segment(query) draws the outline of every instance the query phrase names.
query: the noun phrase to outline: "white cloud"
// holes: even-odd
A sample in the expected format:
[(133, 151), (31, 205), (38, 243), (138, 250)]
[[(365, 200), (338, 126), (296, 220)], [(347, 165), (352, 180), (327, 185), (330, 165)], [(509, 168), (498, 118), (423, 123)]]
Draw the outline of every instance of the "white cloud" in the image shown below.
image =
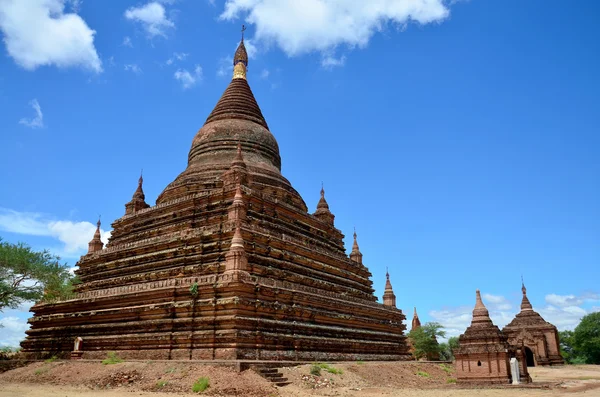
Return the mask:
[(550, 294), (545, 296), (545, 300), (548, 304), (559, 307), (579, 306), (588, 301), (600, 301), (600, 295), (592, 293), (588, 293), (580, 296), (570, 295), (564, 295)]
[(185, 69), (181, 69), (177, 70), (174, 74), (174, 78), (179, 81), (182, 85), (183, 89), (188, 89), (192, 87), (202, 80), (202, 69), (200, 65), (196, 65), (192, 73)]
[(129, 36), (125, 36), (123, 40), (122, 45), (128, 47), (133, 48), (133, 44), (131, 38)]
[[(55, 220), (42, 214), (37, 213), (21, 212), (8, 209), (0, 208), (0, 230), (8, 232), (26, 235), (51, 237), (58, 240), (63, 244), (61, 256), (76, 257), (87, 252), (88, 242), (91, 240), (96, 229), (96, 225), (89, 222), (75, 222), (68, 220)], [(106, 244), (110, 235), (110, 231), (105, 231), (101, 228), (101, 239)]]
[(485, 302), (489, 310), (495, 310), (504, 311), (512, 309), (512, 304), (503, 296), (498, 296), (490, 294), (485, 293), (481, 295), (484, 302)]
[(141, 74), (142, 72), (141, 68), (136, 64), (125, 64), (124, 66), (124, 70), (126, 71), (130, 71), (136, 74)]
[(216, 73), (218, 77), (225, 77), (232, 74), (233, 68), (233, 58), (230, 56), (219, 58), (217, 71)]
[(334, 56), (330, 55), (325, 55), (322, 57), (321, 64), (322, 66), (327, 69), (331, 69), (335, 67), (343, 66), (345, 65), (346, 57), (344, 56), (339, 57), (341, 58), (335, 58)]
[(26, 337), (25, 332), (30, 327), (26, 320), (20, 318), (15, 316), (4, 316), (0, 319), (0, 323), (2, 326), (0, 334), (0, 346), (18, 347), (20, 342)]
[(266, 79), (268, 78), (270, 74), (269, 70), (265, 69), (264, 68), (261, 72), (260, 77), (262, 79)]
[(82, 0), (69, 0), (67, 1), (71, 8), (71, 9), (74, 13), (78, 13), (80, 10), (82, 2)]
[[(246, 39), (244, 40), (244, 44), (249, 59), (255, 59), (258, 53), (258, 49), (256, 45), (254, 44), (254, 40), (250, 39)], [(238, 45), (239, 47), (239, 42)], [(237, 50), (237, 45), (236, 48)]]
[(447, 337), (453, 337), (458, 336), (463, 333), (470, 324), (472, 319), (472, 307), (462, 306), (464, 307), (449, 308), (445, 308), (441, 310), (433, 310), (428, 313), (434, 321), (443, 325), (447, 334)]
[(21, 124), (31, 128), (44, 128), (43, 118), (43, 114), (41, 108), (37, 99), (34, 99), (29, 102), (29, 105), (33, 108), (35, 113), (35, 117), (31, 118), (32, 119), (23, 118), (19, 120), (19, 124)]
[(132, 7), (126, 10), (124, 15), (128, 19), (140, 23), (146, 31), (149, 37), (161, 36), (166, 37), (167, 30), (175, 27), (175, 24), (167, 18), (165, 7), (157, 1), (153, 1), (146, 4), (146, 5), (139, 7)]
[(582, 317), (589, 313), (588, 311), (581, 307), (577, 306), (557, 307), (549, 305), (549, 306), (538, 310), (539, 314), (547, 321), (555, 325), (560, 330), (572, 330), (578, 325)]
[[(255, 39), (267, 45), (273, 43), (282, 49), (290, 57), (314, 51), (329, 53), (338, 46), (343, 45), (350, 47), (365, 47), (374, 34), (383, 30), (390, 24), (401, 27), (410, 22), (425, 24), (444, 21), (450, 13), (445, 0), (379, 0), (359, 1), (337, 0), (305, 0), (301, 2), (294, 0), (227, 0), (220, 19), (229, 20), (244, 18), (247, 22), (255, 25)], [(343, 58), (324, 57), (325, 64), (329, 66), (340, 66)]]
[(98, 73), (102, 72), (102, 64), (94, 45), (94, 36), (96, 32), (88, 27), (85, 21), (78, 15), (74, 13), (65, 13), (65, 0), (0, 0), (0, 28), (4, 35), (4, 41), (8, 53), (18, 65), (28, 70), (34, 70), (40, 66), (47, 65), (54, 65), (58, 67), (82, 67)]
[(175, 52), (172, 57), (169, 58), (166, 62), (167, 65), (171, 65), (172, 64), (176, 61), (182, 61), (186, 59), (189, 55), (189, 53), (179, 53)]

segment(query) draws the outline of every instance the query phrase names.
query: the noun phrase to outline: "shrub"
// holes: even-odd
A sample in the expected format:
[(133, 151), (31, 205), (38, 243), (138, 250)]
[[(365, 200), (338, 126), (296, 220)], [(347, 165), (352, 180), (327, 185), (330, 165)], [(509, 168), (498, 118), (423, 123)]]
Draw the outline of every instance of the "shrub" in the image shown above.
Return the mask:
[(198, 283), (194, 282), (190, 287), (189, 291), (192, 296), (192, 297), (196, 298), (197, 297), (199, 293), (198, 288)]
[(161, 380), (163, 381), (158, 381), (156, 385), (157, 388), (162, 388), (168, 384), (168, 381), (167, 381)]
[(101, 362), (103, 363), (101, 364), (108, 365), (115, 364), (123, 362), (123, 359), (117, 356), (115, 352), (108, 352), (107, 354), (107, 358)]
[(447, 383), (452, 384), (456, 384), (457, 382), (458, 381), (454, 378), (448, 378), (446, 382)]
[(45, 360), (45, 363), (51, 363), (59, 359), (58, 358), (56, 355), (54, 355), (48, 359)]
[(208, 377), (201, 377), (193, 384), (192, 391), (195, 393), (199, 393), (205, 391), (209, 386), (210, 381)]
[(418, 376), (428, 378), (431, 376), (426, 372), (422, 371), (418, 371), (417, 374)]
[(321, 374), (321, 367), (317, 364), (313, 364), (310, 369), (310, 374), (316, 376), (320, 376)]
[(446, 372), (448, 374), (450, 374), (452, 372), (452, 368), (445, 364), (440, 364), (440, 368)]

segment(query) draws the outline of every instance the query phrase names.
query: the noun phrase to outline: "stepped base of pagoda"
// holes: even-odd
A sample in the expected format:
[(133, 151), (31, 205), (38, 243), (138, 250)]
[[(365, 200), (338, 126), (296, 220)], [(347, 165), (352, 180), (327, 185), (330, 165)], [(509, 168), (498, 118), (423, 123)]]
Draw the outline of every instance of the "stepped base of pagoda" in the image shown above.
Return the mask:
[(245, 272), (230, 272), (225, 274), (165, 280), (81, 293), (77, 299), (49, 304), (38, 304), (31, 309), (35, 314), (26, 340), (22, 344), (22, 354), (29, 358), (42, 358), (54, 355), (67, 357), (73, 349), (73, 340), (81, 338), (82, 359), (105, 359), (108, 352), (113, 352), (125, 359), (222, 360), (284, 360), (288, 361), (343, 360), (410, 360), (404, 334), (403, 315), (400, 310), (369, 301), (290, 283), (252, 276)]

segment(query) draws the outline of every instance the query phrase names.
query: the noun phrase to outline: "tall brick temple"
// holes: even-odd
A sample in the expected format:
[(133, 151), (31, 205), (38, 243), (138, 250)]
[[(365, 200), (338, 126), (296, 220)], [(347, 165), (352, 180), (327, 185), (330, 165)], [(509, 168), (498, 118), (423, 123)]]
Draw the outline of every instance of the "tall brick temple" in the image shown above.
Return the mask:
[(89, 252), (80, 259), (76, 273), (81, 280), (72, 299), (35, 305), (22, 351), (26, 356), (41, 357), (56, 354), (68, 355), (75, 348), (78, 358), (104, 358), (108, 351), (116, 351), (121, 357), (143, 359), (372, 360), (404, 360), (410, 358), (404, 334), (403, 312), (396, 308), (391, 285), (386, 290), (385, 304), (378, 303), (370, 280), (371, 274), (362, 260), (355, 233), (351, 255), (346, 255), (342, 232), (336, 228), (323, 189), (316, 211), (311, 214), (302, 198), (281, 173), (281, 160), (277, 141), (270, 131), (246, 79), (248, 60), (243, 38), (234, 56), (233, 79), (193, 140), (186, 169), (163, 190), (153, 207), (146, 203), (141, 178), (123, 217), (114, 221), (112, 236), (106, 248), (100, 240), (99, 227), (89, 246)]

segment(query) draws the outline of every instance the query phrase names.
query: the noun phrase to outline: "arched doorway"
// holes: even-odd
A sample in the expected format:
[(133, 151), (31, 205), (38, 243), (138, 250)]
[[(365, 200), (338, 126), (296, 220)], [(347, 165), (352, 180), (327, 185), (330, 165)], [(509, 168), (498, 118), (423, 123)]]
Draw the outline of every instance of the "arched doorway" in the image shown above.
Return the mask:
[(532, 351), (529, 347), (525, 347), (526, 362), (528, 367), (535, 367), (535, 364), (534, 355)]

